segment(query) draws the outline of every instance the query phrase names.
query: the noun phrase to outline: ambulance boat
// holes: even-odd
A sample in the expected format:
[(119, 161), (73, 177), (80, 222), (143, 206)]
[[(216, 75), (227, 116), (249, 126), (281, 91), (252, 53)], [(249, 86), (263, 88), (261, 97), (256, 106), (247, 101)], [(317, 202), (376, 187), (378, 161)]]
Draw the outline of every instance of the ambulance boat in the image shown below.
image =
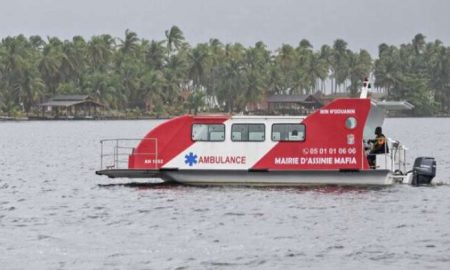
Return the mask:
[[(311, 185), (390, 185), (396, 182), (419, 184), (429, 184), (436, 174), (436, 163), (433, 158), (426, 157), (417, 158), (411, 171), (406, 170), (406, 148), (398, 141), (389, 139), (386, 145), (386, 153), (376, 155), (376, 166), (371, 168), (367, 158), (369, 151), (367, 140), (373, 139), (375, 127), (382, 126), (387, 109), (409, 109), (413, 106), (406, 102), (376, 102), (367, 97), (368, 84), (366, 81), (360, 98), (349, 98), (337, 99), (325, 106), (306, 116), (241, 116), (219, 115), (186, 115), (167, 120), (156, 127), (137, 143), (132, 139), (102, 140), (101, 169), (95, 173), (113, 178), (159, 178), (167, 182), (175, 182), (192, 185), (286, 186)], [(105, 148), (108, 143), (112, 145), (112, 150), (108, 153)]]

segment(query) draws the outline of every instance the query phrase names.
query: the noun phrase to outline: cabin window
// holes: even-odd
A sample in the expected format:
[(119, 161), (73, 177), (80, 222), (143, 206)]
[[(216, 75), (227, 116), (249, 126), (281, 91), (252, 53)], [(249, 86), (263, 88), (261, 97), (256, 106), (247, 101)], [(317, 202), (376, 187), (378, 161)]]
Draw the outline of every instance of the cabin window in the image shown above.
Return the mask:
[(263, 124), (233, 124), (232, 126), (231, 137), (232, 141), (249, 141), (260, 142), (265, 140), (265, 125)]
[(191, 136), (193, 141), (224, 141), (225, 139), (225, 125), (221, 124), (193, 124), (192, 129), (192, 134)]
[(273, 124), (272, 127), (272, 140), (275, 141), (304, 141), (305, 139), (305, 126), (302, 124)]

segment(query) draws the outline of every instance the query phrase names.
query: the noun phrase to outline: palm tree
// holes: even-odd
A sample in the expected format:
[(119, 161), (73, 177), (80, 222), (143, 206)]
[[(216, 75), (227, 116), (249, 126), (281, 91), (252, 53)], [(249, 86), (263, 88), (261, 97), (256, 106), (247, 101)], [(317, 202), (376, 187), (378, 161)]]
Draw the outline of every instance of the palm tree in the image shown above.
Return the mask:
[(306, 39), (302, 39), (299, 43), (299, 44), (298, 48), (303, 49), (312, 49), (313, 47), (311, 43)]
[(188, 53), (189, 57), (189, 62), (188, 73), (189, 79), (191, 79), (193, 83), (194, 87), (199, 87), (206, 84), (206, 73), (209, 67), (210, 63), (210, 54), (209, 49), (207, 44), (199, 44)]
[(93, 71), (99, 70), (101, 71), (105, 71), (108, 69), (113, 53), (114, 40), (111, 36), (107, 35), (103, 35), (101, 36), (95, 36), (91, 38), (87, 45), (87, 57), (89, 65)]
[(21, 93), (21, 99), (25, 111), (27, 116), (30, 112), (33, 105), (39, 101), (42, 97), (44, 93), (45, 85), (43, 81), (39, 76), (37, 69), (31, 65), (29, 65), (24, 74), (24, 79), (21, 85), (22, 90)]
[(79, 48), (75, 47), (74, 43), (65, 41), (62, 47), (61, 64), (62, 81), (68, 82), (71, 81), (75, 81), (78, 83), (79, 74), (83, 71), (84, 57), (83, 52), (78, 51)]
[(416, 34), (412, 41), (412, 45), (417, 56), (423, 52), (426, 42), (425, 41), (425, 37), (423, 34), (419, 33), (420, 34)]
[(58, 43), (53, 42), (49, 42), (44, 48), (41, 59), (38, 64), (38, 68), (45, 83), (51, 95), (55, 95), (57, 87), (59, 83), (60, 79), (60, 69), (62, 57), (63, 55), (59, 46)]
[(336, 39), (333, 45), (333, 57), (334, 59), (332, 64), (333, 68), (333, 76), (335, 81), (334, 85), (335, 89), (334, 87), (335, 92), (337, 92), (337, 88), (345, 82), (348, 76), (348, 55), (347, 42), (341, 39)]
[(243, 96), (246, 104), (258, 101), (262, 96), (268, 92), (268, 88), (269, 80), (268, 80), (270, 60), (270, 52), (266, 49), (266, 45), (262, 42), (257, 42), (254, 48), (250, 47), (245, 52), (245, 58), (243, 64), (243, 74), (245, 81), (244, 85), (245, 85)]
[(145, 53), (145, 59), (146, 63), (150, 68), (160, 70), (163, 68), (164, 63), (165, 49), (162, 44), (163, 42), (161, 41), (159, 42), (152, 40), (149, 45)]
[(349, 52), (349, 76), (350, 84), (349, 88), (352, 96), (356, 96), (359, 89), (363, 82), (363, 78), (367, 77), (370, 73), (372, 68), (372, 62), (370, 54), (366, 50), (362, 50), (358, 53)]
[(132, 54), (130, 55), (135, 55), (139, 47), (138, 43), (139, 39), (136, 33), (131, 31), (128, 28), (125, 32), (125, 39), (121, 40), (121, 44), (119, 45), (119, 49), (122, 54), (127, 55)]
[(293, 47), (287, 44), (283, 44), (281, 48), (277, 52), (274, 59), (276, 68), (272, 72), (271, 76), (273, 81), (274, 87), (274, 92), (282, 94), (289, 94), (294, 91), (298, 83), (295, 78), (296, 66), (296, 60), (297, 56), (296, 52)]
[(332, 67), (333, 59), (333, 55), (332, 48), (328, 45), (323, 45), (320, 50), (320, 58), (323, 62), (326, 70), (326, 74), (325, 78), (321, 80), (321, 90), (324, 94), (325, 92), (325, 81), (330, 74), (330, 70)]
[(27, 58), (30, 57), (26, 48), (26, 40), (22, 35), (14, 38), (10, 37), (2, 40), (2, 45), (0, 48), (0, 87), (2, 103), (2, 110), (6, 112), (10, 116), (12, 112), (20, 107), (22, 91), (21, 85), (25, 76), (25, 72), (27, 68)]
[(399, 52), (397, 48), (391, 46), (390, 48), (383, 50), (379, 58), (375, 61), (375, 65), (374, 74), (376, 79), (375, 86), (383, 88), (386, 92), (389, 97), (392, 89), (400, 84), (402, 80), (402, 73), (400, 67), (400, 61)]
[(379, 45), (378, 48), (378, 57), (382, 57), (380, 56), (384, 53), (388, 50), (389, 50), (389, 46), (385, 43), (383, 43)]
[(141, 85), (140, 86), (142, 98), (145, 102), (147, 106), (150, 106), (150, 109), (155, 110), (155, 105), (161, 102), (162, 89), (165, 83), (164, 78), (164, 74), (159, 70), (151, 70), (151, 69), (147, 71), (143, 75), (140, 80)]
[(427, 55), (426, 58), (428, 61), (427, 76), (429, 79), (429, 84), (431, 88), (435, 90), (435, 100), (440, 102), (440, 111), (450, 113), (450, 48), (444, 47), (440, 41), (436, 41), (426, 50)]
[(176, 26), (172, 26), (170, 29), (165, 31), (166, 41), (167, 53), (168, 57), (172, 53), (174, 49), (178, 49), (183, 45), (184, 37), (183, 32)]
[(310, 92), (316, 88), (316, 82), (317, 78), (314, 71), (316, 63), (320, 64), (318, 60), (316, 61), (312, 47), (311, 43), (307, 39), (302, 39), (299, 44), (300, 45), (296, 48), (297, 56), (297, 62), (295, 72), (295, 78), (297, 82), (298, 86), (297, 92), (300, 92), (302, 94), (306, 92)]
[(217, 39), (210, 39), (208, 45), (209, 56), (210, 64), (208, 68), (206, 82), (206, 99), (208, 99), (213, 103), (217, 95), (218, 87), (218, 81), (221, 76), (220, 71), (220, 67), (223, 63), (225, 58), (225, 54), (224, 45)]
[(203, 92), (197, 91), (195, 91), (188, 97), (187, 102), (187, 106), (190, 114), (192, 110), (194, 111), (194, 115), (196, 115), (198, 112), (199, 108), (203, 107), (205, 105), (204, 98), (205, 97)]
[(42, 50), (45, 45), (45, 41), (39, 36), (35, 35), (31, 36), (30, 35), (29, 41), (32, 47), (37, 50), (40, 51)]
[(325, 80), (326, 76), (327, 76), (328, 72), (327, 66), (325, 60), (321, 59), (320, 53), (311, 53), (306, 56), (304, 67), (303, 65), (306, 85), (306, 89), (310, 94), (319, 89), (318, 84), (319, 80), (321, 81)]
[[(165, 104), (172, 107), (176, 106), (180, 101), (180, 97), (181, 91), (186, 90), (184, 87), (187, 83), (187, 75), (186, 77), (187, 69), (187, 61), (183, 54), (176, 54), (169, 57), (166, 68), (164, 70), (164, 79), (165, 83), (163, 87), (162, 98)], [(171, 109), (176, 109), (175, 107)]]

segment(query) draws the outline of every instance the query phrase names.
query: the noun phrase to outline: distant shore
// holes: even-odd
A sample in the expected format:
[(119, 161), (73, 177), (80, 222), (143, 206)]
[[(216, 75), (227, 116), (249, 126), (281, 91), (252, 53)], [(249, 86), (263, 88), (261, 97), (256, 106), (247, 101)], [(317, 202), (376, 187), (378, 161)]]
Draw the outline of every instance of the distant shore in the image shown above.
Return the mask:
[[(178, 116), (166, 116), (154, 117), (148, 116), (126, 117), (80, 117), (62, 118), (64, 117), (57, 118), (35, 117), (12, 117), (0, 116), (0, 122), (10, 122), (33, 121), (108, 121), (127, 120), (125, 121), (132, 120), (165, 120)], [(450, 115), (437, 115), (435, 116), (388, 116), (385, 118), (450, 118)]]
[(72, 117), (67, 117), (69, 118), (61, 117), (57, 118), (41, 117), (12, 117), (0, 116), (0, 122), (15, 121), (71, 121), (93, 121), (116, 120), (163, 120), (171, 118), (171, 116), (165, 116), (155, 117), (148, 116), (126, 117)]
[(186, 40), (180, 28), (174, 25), (164, 32), (165, 38), (159, 40), (140, 38), (136, 32), (127, 29), (122, 37), (114, 37), (108, 34), (100, 34), (87, 39), (77, 35), (69, 39), (25, 35), (7, 36), (0, 41), (0, 114), (14, 117), (37, 116), (48, 114), (57, 115), (60, 120), (62, 115), (93, 115), (102, 113), (123, 119), (136, 118), (159, 115), (177, 115), (190, 111), (210, 110), (239, 113), (245, 111), (258, 113), (271, 103), (276, 105), (271, 109), (297, 110), (299, 106), (317, 108), (316, 102), (325, 104), (332, 99), (346, 97), (356, 97), (367, 78), (371, 94), (382, 96), (384, 100), (407, 101), (412, 105), (411, 115), (417, 116), (450, 115), (450, 64), (450, 46), (438, 40), (427, 40), (425, 35), (418, 33), (408, 42), (400, 45), (379, 44), (378, 56), (372, 57), (366, 49), (351, 50), (344, 39), (339, 38), (328, 44), (319, 44), (315, 47), (308, 39), (299, 39), (296, 45), (282, 44), (277, 48), (271, 49), (261, 40), (250, 46), (237, 43), (224, 43), (212, 37), (208, 42), (192, 44)]

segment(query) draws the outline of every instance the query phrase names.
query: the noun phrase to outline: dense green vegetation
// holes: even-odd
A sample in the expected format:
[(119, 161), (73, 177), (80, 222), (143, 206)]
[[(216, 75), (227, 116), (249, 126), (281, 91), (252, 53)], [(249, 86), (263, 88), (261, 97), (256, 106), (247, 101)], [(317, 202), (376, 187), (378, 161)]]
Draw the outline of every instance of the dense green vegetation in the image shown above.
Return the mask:
[(9, 115), (29, 114), (36, 110), (35, 105), (57, 94), (88, 94), (107, 106), (113, 112), (133, 112), (150, 115), (171, 115), (189, 112), (194, 113), (201, 109), (212, 111), (243, 112), (248, 104), (275, 93), (303, 94), (321, 91), (326, 93), (347, 92), (352, 95), (357, 94), (362, 78), (370, 74), (374, 75), (376, 88), (387, 93), (390, 100), (408, 100), (416, 106), (414, 114), (419, 115), (450, 114), (450, 47), (445, 47), (440, 41), (426, 42), (422, 34), (416, 35), (412, 41), (399, 47), (380, 44), (378, 59), (373, 60), (366, 50), (355, 52), (349, 50), (345, 41), (339, 38), (331, 45), (323, 45), (316, 51), (308, 40), (301, 40), (297, 47), (285, 44), (275, 51), (270, 51), (262, 41), (251, 47), (245, 47), (239, 43), (225, 44), (216, 39), (192, 46), (185, 41), (182, 31), (175, 26), (165, 32), (165, 39), (160, 41), (140, 39), (135, 32), (127, 30), (123, 39), (105, 35), (95, 36), (88, 40), (76, 35), (72, 40), (63, 40), (53, 37), (44, 39), (39, 36), (26, 37), (22, 35), (2, 39), (0, 46), (0, 114)]

